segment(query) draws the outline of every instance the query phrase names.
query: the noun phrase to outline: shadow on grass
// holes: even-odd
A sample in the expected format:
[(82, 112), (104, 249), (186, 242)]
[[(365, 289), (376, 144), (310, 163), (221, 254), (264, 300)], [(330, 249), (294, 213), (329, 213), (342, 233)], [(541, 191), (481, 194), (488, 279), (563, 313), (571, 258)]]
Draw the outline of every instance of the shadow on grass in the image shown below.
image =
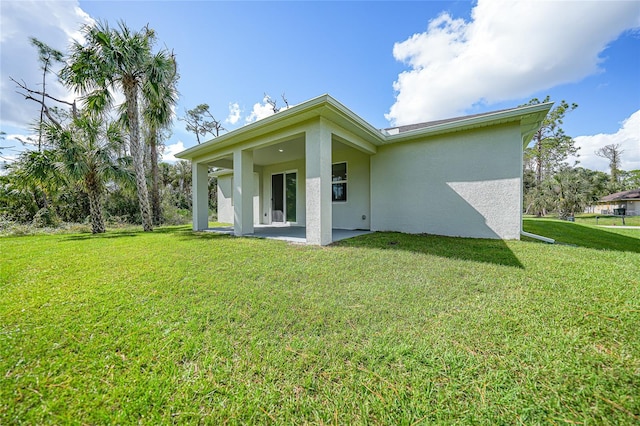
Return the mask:
[(111, 239), (127, 237), (133, 237), (138, 236), (139, 233), (129, 232), (119, 232), (115, 233), (90, 234), (73, 235), (67, 236), (61, 239), (61, 241), (78, 241), (94, 239)]
[[(156, 228), (151, 232), (156, 233), (165, 234), (170, 233), (174, 233), (192, 232), (192, 228), (191, 225), (174, 225), (172, 226), (165, 226)], [(139, 231), (142, 232), (144, 231)]]
[(200, 231), (194, 231), (190, 229), (186, 229), (174, 230), (173, 234), (181, 239), (186, 240), (216, 240), (236, 238), (230, 235), (216, 232)]
[(154, 230), (150, 232), (146, 232), (141, 229), (134, 229), (130, 228), (124, 229), (115, 229), (109, 230), (105, 233), (101, 234), (92, 234), (90, 233), (70, 235), (61, 239), (64, 241), (78, 241), (92, 239), (110, 239), (128, 237), (134, 237), (146, 234), (168, 234), (191, 233), (191, 226), (181, 225), (179, 226), (167, 226), (154, 228)]
[(558, 242), (577, 246), (602, 250), (608, 250), (640, 253), (640, 231), (637, 238), (635, 238), (609, 231), (609, 230), (570, 222), (548, 219), (542, 219), (524, 218), (523, 225), (525, 231), (555, 239)]
[(442, 257), (501, 265), (524, 269), (523, 265), (515, 255), (502, 240), (447, 237), (427, 234), (416, 235), (391, 232), (376, 232), (371, 234), (363, 235), (334, 243), (333, 246), (350, 247), (357, 247), (387, 250), (402, 250)]

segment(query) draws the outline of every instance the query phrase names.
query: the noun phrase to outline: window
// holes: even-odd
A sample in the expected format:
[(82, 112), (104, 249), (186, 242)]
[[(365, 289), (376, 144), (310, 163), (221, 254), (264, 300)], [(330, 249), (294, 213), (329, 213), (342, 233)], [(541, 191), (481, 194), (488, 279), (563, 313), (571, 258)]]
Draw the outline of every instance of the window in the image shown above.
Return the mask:
[(285, 190), (286, 220), (289, 222), (296, 222), (296, 200), (297, 178), (297, 172), (290, 172), (285, 174)]
[(347, 162), (341, 163), (336, 163), (332, 165), (332, 202), (347, 202)]

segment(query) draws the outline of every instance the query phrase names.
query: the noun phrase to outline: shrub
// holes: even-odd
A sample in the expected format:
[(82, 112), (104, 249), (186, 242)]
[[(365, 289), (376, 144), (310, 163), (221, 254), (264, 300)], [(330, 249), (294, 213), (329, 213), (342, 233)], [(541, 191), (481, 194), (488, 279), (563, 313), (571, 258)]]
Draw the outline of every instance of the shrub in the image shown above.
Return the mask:
[(54, 227), (58, 225), (60, 221), (53, 209), (41, 208), (34, 216), (32, 222), (33, 226), (40, 228), (50, 227)]

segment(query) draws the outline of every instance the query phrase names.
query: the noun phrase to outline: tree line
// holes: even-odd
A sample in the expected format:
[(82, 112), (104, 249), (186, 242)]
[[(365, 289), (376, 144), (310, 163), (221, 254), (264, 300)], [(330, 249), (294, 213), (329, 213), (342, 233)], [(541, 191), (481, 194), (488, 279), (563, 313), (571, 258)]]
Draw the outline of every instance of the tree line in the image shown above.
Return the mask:
[[(524, 153), (523, 188), (525, 214), (533, 214), (539, 217), (551, 214), (566, 218), (585, 211), (594, 206), (597, 200), (606, 195), (621, 191), (640, 188), (640, 170), (625, 171), (620, 168), (623, 151), (619, 144), (606, 145), (594, 153), (609, 160), (610, 173), (592, 170), (567, 163), (568, 159), (579, 155), (574, 139), (565, 133), (562, 127), (566, 115), (578, 107), (575, 103), (570, 104), (563, 100), (550, 111)], [(527, 105), (549, 102), (550, 99), (548, 95), (544, 100), (532, 99)]]
[[(159, 162), (163, 142), (169, 136), (174, 117), (172, 110), (176, 106), (179, 74), (175, 55), (166, 49), (154, 50), (157, 39), (154, 31), (147, 26), (134, 32), (122, 21), (113, 29), (106, 21), (81, 27), (84, 43), (75, 42), (65, 54), (32, 37), (31, 43), (37, 49), (42, 75), (40, 87), (36, 89), (19, 80), (12, 78), (24, 100), (40, 104), (40, 113), (33, 126), (38, 139), (22, 140), (26, 148), (15, 161), (7, 165), (5, 172), (0, 178), (0, 216), (5, 220), (51, 226), (61, 221), (82, 222), (89, 218), (93, 234), (105, 232), (105, 214), (110, 220), (140, 223), (145, 231), (152, 231), (154, 226), (174, 222), (181, 216), (186, 217), (191, 207), (191, 170), (189, 162), (179, 162), (174, 165)], [(47, 90), (47, 79), (53, 75), (72, 93), (80, 95), (71, 101), (52, 97)], [(119, 94), (126, 100), (120, 105), (115, 105), (114, 97)]]

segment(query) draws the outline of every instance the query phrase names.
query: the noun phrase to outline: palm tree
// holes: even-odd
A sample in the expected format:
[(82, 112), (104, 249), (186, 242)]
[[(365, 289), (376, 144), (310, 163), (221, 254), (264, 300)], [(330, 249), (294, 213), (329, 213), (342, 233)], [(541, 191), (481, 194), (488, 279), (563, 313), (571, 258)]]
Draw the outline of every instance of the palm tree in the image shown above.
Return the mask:
[(159, 157), (158, 146), (161, 142), (161, 137), (163, 130), (168, 130), (174, 118), (173, 107), (177, 101), (177, 91), (176, 86), (179, 76), (177, 72), (177, 65), (174, 57), (161, 54), (155, 54), (146, 83), (143, 87), (143, 97), (145, 104), (143, 115), (144, 121), (147, 125), (146, 140), (150, 150), (150, 157), (152, 181), (152, 188), (151, 192), (153, 220), (155, 224), (160, 224), (161, 216), (158, 161)]
[(17, 186), (20, 190), (30, 192), (38, 209), (49, 209), (53, 198), (59, 187), (62, 182), (62, 177), (55, 167), (56, 151), (51, 149), (47, 149), (36, 151), (25, 151), (19, 156), (17, 161), (8, 167), (9, 171), (13, 172), (16, 178)]
[(88, 196), (92, 229), (92, 233), (105, 233), (104, 217), (102, 212), (103, 196), (107, 183), (114, 180), (123, 181), (131, 181), (132, 177), (128, 168), (128, 159), (116, 156), (123, 139), (120, 127), (114, 123), (106, 124), (100, 117), (92, 116), (85, 112), (75, 119), (68, 127), (61, 129), (51, 125), (45, 126), (47, 139), (57, 147), (57, 168), (65, 174), (71, 180), (79, 183)]
[[(85, 40), (85, 44), (73, 43), (69, 64), (61, 71), (62, 78), (68, 85), (85, 94), (85, 103), (90, 110), (102, 112), (110, 108), (114, 102), (111, 90), (119, 90), (125, 95), (126, 117), (129, 133), (129, 147), (133, 162), (140, 210), (145, 231), (153, 231), (153, 224), (150, 209), (144, 162), (144, 152), (140, 137), (139, 97), (143, 95), (142, 87), (149, 82), (149, 77), (160, 71), (155, 68), (158, 64), (154, 59), (152, 49), (156, 39), (154, 31), (147, 26), (139, 32), (133, 32), (121, 21), (116, 29), (111, 29), (108, 24), (100, 22), (96, 24), (84, 26), (82, 32)], [(163, 51), (158, 54), (168, 56), (167, 52)]]

